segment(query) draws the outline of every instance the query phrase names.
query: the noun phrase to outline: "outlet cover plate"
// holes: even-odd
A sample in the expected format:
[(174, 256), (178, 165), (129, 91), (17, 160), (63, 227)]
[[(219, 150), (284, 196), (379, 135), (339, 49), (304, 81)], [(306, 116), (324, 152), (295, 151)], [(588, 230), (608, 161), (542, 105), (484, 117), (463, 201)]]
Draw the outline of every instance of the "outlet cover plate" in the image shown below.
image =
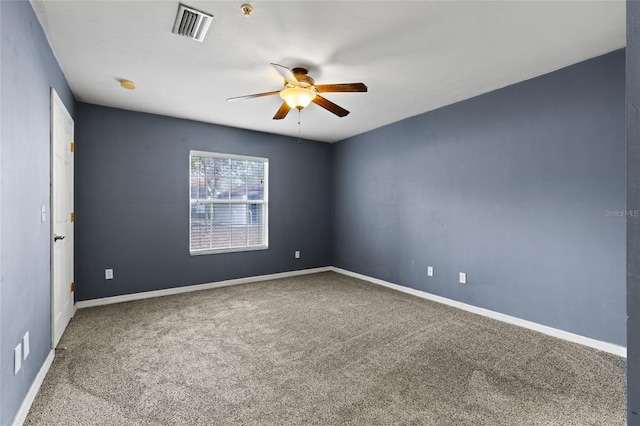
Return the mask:
[(428, 266), (427, 269), (427, 275), (431, 277), (433, 277), (434, 273), (433, 268), (432, 266)]
[(23, 337), (22, 340), (22, 345), (23, 349), (22, 360), (26, 360), (30, 352), (29, 332), (27, 331)]
[(106, 280), (110, 280), (113, 279), (113, 269), (105, 269), (105, 278)]
[(467, 282), (467, 278), (466, 273), (462, 272), (460, 272), (459, 275), (459, 282), (462, 284), (466, 284)]

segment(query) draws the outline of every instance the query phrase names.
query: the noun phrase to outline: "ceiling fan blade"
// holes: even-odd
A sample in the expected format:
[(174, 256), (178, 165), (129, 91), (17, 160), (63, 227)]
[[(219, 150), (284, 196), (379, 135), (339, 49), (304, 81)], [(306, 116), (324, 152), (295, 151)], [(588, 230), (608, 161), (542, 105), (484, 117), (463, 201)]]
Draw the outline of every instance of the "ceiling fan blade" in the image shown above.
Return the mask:
[(273, 118), (275, 120), (279, 120), (285, 118), (288, 113), (291, 109), (291, 108), (287, 103), (285, 100)]
[(350, 112), (334, 103), (319, 95), (316, 95), (312, 102), (324, 108), (338, 116), (343, 117), (349, 114)]
[(277, 94), (280, 92), (278, 91), (270, 91), (272, 92), (267, 92), (254, 94), (236, 97), (228, 98), (227, 101), (232, 101), (246, 99), (254, 98), (272, 95)]
[(284, 66), (278, 64), (272, 63), (271, 64), (282, 76), (285, 80), (286, 82), (294, 84), (298, 84), (299, 82), (290, 69)]
[(347, 83), (343, 84), (330, 84), (316, 85), (317, 92), (323, 93), (330, 92), (367, 92), (368, 90), (367, 86), (363, 83)]

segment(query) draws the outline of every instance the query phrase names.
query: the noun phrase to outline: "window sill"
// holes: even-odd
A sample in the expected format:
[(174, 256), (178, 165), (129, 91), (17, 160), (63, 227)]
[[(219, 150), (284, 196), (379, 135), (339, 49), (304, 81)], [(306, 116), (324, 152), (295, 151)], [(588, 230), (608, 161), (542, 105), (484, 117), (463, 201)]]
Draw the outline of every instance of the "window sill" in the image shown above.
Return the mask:
[(230, 248), (212, 249), (204, 250), (190, 251), (190, 255), (193, 256), (216, 254), (236, 252), (242, 252), (251, 251), (264, 250), (268, 249), (268, 245), (259, 245), (261, 246), (238, 247), (234, 248)]

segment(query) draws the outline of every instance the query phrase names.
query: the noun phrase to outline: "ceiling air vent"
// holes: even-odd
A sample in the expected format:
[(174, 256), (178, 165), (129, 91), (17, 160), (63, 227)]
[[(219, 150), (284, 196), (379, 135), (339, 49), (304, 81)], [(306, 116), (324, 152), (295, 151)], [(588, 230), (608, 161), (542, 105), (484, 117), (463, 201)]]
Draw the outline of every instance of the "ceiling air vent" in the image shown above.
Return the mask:
[(197, 41), (202, 42), (211, 24), (213, 16), (194, 9), (184, 5), (180, 4), (172, 32), (179, 35), (182, 35)]

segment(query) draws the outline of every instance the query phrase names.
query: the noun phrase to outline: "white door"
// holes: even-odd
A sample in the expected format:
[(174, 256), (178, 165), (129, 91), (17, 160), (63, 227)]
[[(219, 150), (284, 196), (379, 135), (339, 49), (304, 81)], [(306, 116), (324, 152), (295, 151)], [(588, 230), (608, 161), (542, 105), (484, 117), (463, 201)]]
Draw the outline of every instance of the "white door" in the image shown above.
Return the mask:
[(73, 256), (74, 246), (73, 201), (74, 167), (73, 148), (74, 122), (56, 92), (52, 88), (51, 93), (51, 229), (51, 263), (52, 331), (53, 347), (56, 347), (64, 331), (74, 312)]

